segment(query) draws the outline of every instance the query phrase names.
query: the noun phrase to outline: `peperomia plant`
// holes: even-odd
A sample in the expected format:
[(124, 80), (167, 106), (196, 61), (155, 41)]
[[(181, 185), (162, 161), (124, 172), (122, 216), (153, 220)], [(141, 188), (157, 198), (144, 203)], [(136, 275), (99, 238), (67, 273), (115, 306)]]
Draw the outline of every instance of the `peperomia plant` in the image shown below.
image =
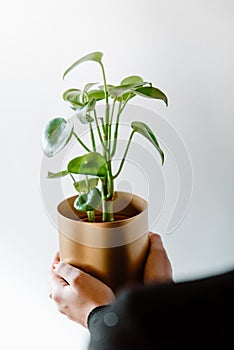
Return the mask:
[[(79, 59), (66, 70), (63, 76), (65, 79), (66, 75), (83, 62), (94, 61), (100, 66), (104, 83), (101, 86), (96, 83), (87, 83), (82, 90), (77, 88), (73, 88), (69, 89), (63, 93), (63, 98), (71, 107), (80, 123), (89, 125), (90, 139), (90, 145), (85, 144), (75, 131), (74, 124), (71, 118), (65, 119), (60, 117), (54, 118), (48, 122), (43, 131), (42, 136), (42, 147), (46, 156), (52, 157), (63, 149), (70, 141), (73, 136), (85, 151), (85, 154), (79, 156), (69, 161), (66, 169), (56, 173), (48, 172), (48, 178), (57, 178), (69, 175), (73, 182), (74, 188), (79, 193), (74, 202), (74, 207), (81, 212), (87, 212), (88, 220), (92, 222), (95, 221), (95, 210), (102, 205), (102, 221), (114, 221), (113, 204), (114, 192), (114, 181), (119, 175), (122, 169), (133, 137), (135, 133), (141, 134), (155, 147), (161, 158), (161, 163), (164, 164), (164, 154), (158, 142), (156, 137), (150, 127), (141, 121), (135, 121), (131, 123), (131, 132), (117, 172), (114, 175), (112, 167), (112, 161), (117, 149), (120, 120), (121, 115), (127, 104), (131, 99), (138, 95), (143, 97), (162, 100), (168, 106), (168, 100), (166, 95), (162, 91), (155, 87), (150, 82), (146, 82), (139, 76), (134, 75), (125, 77), (118, 86), (107, 84), (104, 66), (102, 61), (103, 55), (101, 52), (93, 52)], [(97, 105), (104, 102), (104, 115), (98, 115), (97, 109)], [(85, 175), (85, 179), (79, 181), (75, 178), (76, 174)], [(101, 145), (102, 152), (97, 151), (97, 144)]]

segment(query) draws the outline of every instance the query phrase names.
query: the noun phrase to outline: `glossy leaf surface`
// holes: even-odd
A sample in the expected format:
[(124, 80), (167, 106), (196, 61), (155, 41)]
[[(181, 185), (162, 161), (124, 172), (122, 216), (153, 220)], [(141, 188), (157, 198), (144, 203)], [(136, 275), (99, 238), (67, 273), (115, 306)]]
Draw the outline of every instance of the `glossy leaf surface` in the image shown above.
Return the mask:
[(89, 101), (93, 99), (97, 100), (95, 101), (103, 100), (105, 98), (105, 94), (103, 90), (99, 90), (98, 89), (94, 90), (91, 90), (87, 93)]
[(63, 76), (63, 80), (67, 74), (80, 64), (84, 62), (91, 61), (99, 62), (100, 63), (102, 59), (103, 55), (103, 53), (99, 52), (94, 52), (87, 55), (86, 55), (79, 59), (70, 66), (65, 72)]
[(77, 182), (74, 183), (74, 186), (76, 190), (80, 193), (85, 193), (89, 192), (89, 190), (97, 186), (98, 184), (99, 178), (90, 178), (86, 180), (81, 180)]
[(96, 101), (95, 99), (92, 99), (82, 107), (76, 110), (76, 115), (78, 119), (79, 119), (82, 124), (87, 124), (91, 122), (94, 120), (88, 113), (94, 110), (95, 109)]
[(147, 86), (145, 87), (141, 87), (133, 89), (133, 92), (141, 96), (150, 98), (155, 99), (163, 100), (165, 103), (167, 107), (168, 105), (168, 101), (167, 97), (162, 91), (157, 88), (151, 86)]
[(70, 173), (66, 170), (62, 171), (55, 173), (49, 171), (47, 177), (48, 178), (52, 178), (50, 179), (54, 178), (58, 178), (63, 177), (69, 174)]
[(72, 121), (73, 120), (69, 119), (67, 121), (63, 118), (58, 117), (53, 119), (48, 122), (44, 129), (42, 133), (42, 148), (47, 157), (51, 157), (53, 156), (59, 152), (66, 146), (70, 139), (72, 135), (74, 126)]
[(154, 146), (156, 148), (160, 155), (162, 162), (162, 166), (164, 162), (164, 154), (160, 147), (155, 135), (154, 134), (152, 130), (146, 124), (142, 122), (141, 122), (136, 121), (131, 123), (131, 127), (132, 127), (134, 131), (140, 134), (150, 141)]
[(101, 202), (101, 194), (98, 188), (92, 188), (87, 194), (83, 194), (78, 196), (74, 202), (74, 205), (75, 209), (80, 210), (78, 211), (84, 212), (96, 210), (99, 206)]
[(78, 157), (77, 157), (71, 160), (68, 165), (68, 171), (72, 173), (81, 174), (91, 175), (100, 177), (104, 177), (106, 175), (107, 171), (107, 164), (104, 157), (99, 153), (97, 152), (90, 152), (82, 156)]
[(139, 76), (129, 76), (125, 78), (121, 81), (120, 85), (131, 85), (135, 84), (139, 85), (143, 84), (142, 85), (144, 84), (144, 80)]
[(135, 84), (123, 85), (115, 86), (110, 88), (109, 90), (109, 94), (113, 97), (119, 97), (128, 92), (134, 91), (133, 89), (139, 86), (139, 84), (137, 83), (133, 83)]

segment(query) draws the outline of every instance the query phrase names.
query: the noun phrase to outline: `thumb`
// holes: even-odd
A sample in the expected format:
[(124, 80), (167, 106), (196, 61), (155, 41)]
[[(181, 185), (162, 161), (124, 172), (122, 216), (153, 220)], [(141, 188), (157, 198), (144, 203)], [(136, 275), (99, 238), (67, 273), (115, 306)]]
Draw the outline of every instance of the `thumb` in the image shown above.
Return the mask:
[(163, 245), (161, 238), (158, 234), (153, 233), (149, 233), (150, 249), (148, 257), (146, 263), (144, 273), (144, 283), (153, 282), (165, 282), (172, 281), (172, 269), (171, 264), (166, 251)]
[(67, 263), (63, 262), (59, 262), (55, 267), (55, 270), (54, 268), (55, 273), (61, 277), (70, 285), (74, 285), (77, 280), (81, 274), (81, 270)]

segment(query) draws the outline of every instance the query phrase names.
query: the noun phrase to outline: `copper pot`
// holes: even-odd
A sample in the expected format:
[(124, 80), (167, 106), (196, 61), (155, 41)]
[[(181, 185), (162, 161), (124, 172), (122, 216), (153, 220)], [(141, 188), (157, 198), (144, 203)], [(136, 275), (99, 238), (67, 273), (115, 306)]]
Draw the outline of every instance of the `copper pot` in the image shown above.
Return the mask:
[[(86, 213), (78, 212), (73, 206), (74, 201), (77, 196), (71, 197), (61, 202), (58, 206), (58, 218), (59, 236), (60, 256), (61, 260), (66, 262), (87, 272), (99, 279), (108, 285), (115, 291), (125, 286), (132, 284), (141, 282), (145, 262), (148, 252), (149, 245), (148, 234), (148, 209), (147, 202), (141, 197), (125, 192), (116, 192), (114, 203), (115, 222), (89, 222), (85, 221)], [(101, 216), (101, 212), (96, 210), (96, 217)]]

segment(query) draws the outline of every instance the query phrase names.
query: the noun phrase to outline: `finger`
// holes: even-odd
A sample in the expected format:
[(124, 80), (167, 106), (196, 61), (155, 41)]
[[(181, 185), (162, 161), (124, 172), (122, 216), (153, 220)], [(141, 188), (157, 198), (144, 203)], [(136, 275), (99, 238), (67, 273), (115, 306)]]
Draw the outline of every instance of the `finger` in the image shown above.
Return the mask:
[(68, 286), (68, 284), (62, 277), (58, 275), (52, 270), (50, 275), (49, 286), (49, 297), (55, 300), (56, 295), (61, 294), (64, 288)]
[(65, 280), (68, 284), (73, 285), (74, 285), (77, 280), (83, 272), (77, 268), (74, 267), (69, 264), (62, 262), (60, 262), (55, 268), (55, 273)]
[(52, 264), (52, 267), (54, 270), (55, 266), (54, 265), (58, 264), (60, 261), (60, 255), (58, 251), (55, 256)]
[(56, 274), (52, 269), (51, 271), (48, 283), (49, 297), (53, 299), (52, 295), (54, 290), (59, 287), (63, 288), (67, 286), (68, 286), (67, 282), (60, 276)]
[(144, 275), (144, 282), (148, 283), (153, 281), (156, 282), (163, 282), (172, 281), (172, 268), (166, 251), (163, 245), (160, 235), (153, 233), (149, 234), (150, 245), (150, 249), (145, 268)]
[(165, 251), (165, 248), (164, 248), (162, 240), (159, 234), (154, 233), (150, 232), (149, 235), (150, 245), (150, 249), (151, 253), (153, 251)]
[(66, 286), (68, 284), (66, 280), (60, 275), (55, 272), (56, 268), (55, 270), (52, 270), (50, 275), (52, 283), (55, 285), (60, 284), (64, 286)]

